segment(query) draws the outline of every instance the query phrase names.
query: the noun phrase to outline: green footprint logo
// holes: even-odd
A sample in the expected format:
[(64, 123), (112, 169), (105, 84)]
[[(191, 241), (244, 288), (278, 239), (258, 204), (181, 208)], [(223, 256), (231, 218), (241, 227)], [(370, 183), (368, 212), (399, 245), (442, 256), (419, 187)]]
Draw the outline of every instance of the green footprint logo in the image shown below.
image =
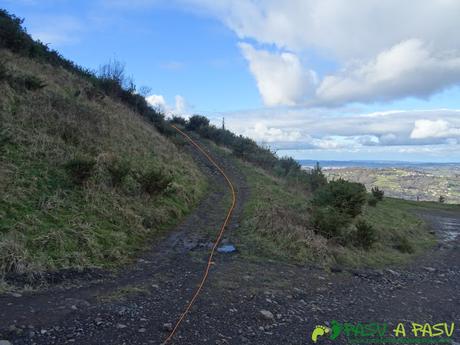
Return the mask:
[(311, 337), (312, 341), (315, 343), (317, 342), (317, 338), (320, 336), (322, 336), (330, 332), (330, 330), (328, 327), (320, 325), (317, 325), (313, 331)]

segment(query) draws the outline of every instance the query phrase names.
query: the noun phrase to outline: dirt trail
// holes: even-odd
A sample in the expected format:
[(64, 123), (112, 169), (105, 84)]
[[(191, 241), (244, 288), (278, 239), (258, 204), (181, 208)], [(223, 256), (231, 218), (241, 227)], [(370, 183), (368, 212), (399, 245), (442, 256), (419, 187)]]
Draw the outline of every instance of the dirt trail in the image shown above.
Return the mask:
[[(164, 324), (175, 322), (201, 277), (209, 249), (228, 212), (228, 191), (222, 176), (212, 164), (194, 148), (186, 147), (208, 178), (210, 191), (206, 197), (190, 215), (166, 238), (146, 252), (131, 266), (116, 273), (89, 271), (79, 274), (72, 272), (60, 272), (71, 279), (65, 279), (58, 274), (51, 275), (51, 280), (64, 280), (64, 284), (55, 285), (45, 291), (0, 296), (0, 339), (7, 339), (16, 344), (62, 344), (77, 341), (84, 344), (145, 343), (159, 344), (166, 337), (168, 328)], [(234, 184), (237, 194), (237, 205), (227, 227), (229, 232), (239, 225), (244, 202), (248, 193), (244, 177), (224, 159), (211, 153), (219, 165), (223, 168)], [(128, 325), (137, 322), (133, 335)], [(141, 302), (132, 302), (131, 298), (143, 297)], [(12, 280), (21, 283), (17, 276)], [(222, 243), (228, 241), (225, 234)], [(147, 329), (139, 333), (138, 329)]]
[[(260, 262), (249, 262), (234, 254), (217, 254), (208, 284), (174, 339), (173, 344), (243, 344), (278, 345), (311, 344), (310, 333), (317, 324), (327, 324), (331, 319), (343, 322), (386, 322), (393, 326), (399, 322), (416, 322), (421, 323), (456, 322), (454, 339), (460, 342), (460, 235), (460, 214), (451, 212), (427, 211), (424, 215), (442, 239), (440, 246), (404, 268), (379, 270), (351, 270), (328, 272), (317, 268), (303, 267), (270, 261)], [(192, 214), (167, 238), (144, 255), (136, 264), (111, 277), (100, 274), (98, 281), (83, 279), (67, 286), (57, 286), (43, 293), (25, 293), (20, 297), (0, 296), (0, 339), (8, 339), (14, 344), (160, 344), (168, 334), (171, 325), (178, 317), (200, 278), (208, 254), (209, 237), (203, 234), (203, 229), (217, 229), (225, 215), (228, 195), (221, 177), (201, 156), (192, 153), (211, 180), (211, 192)], [(238, 205), (228, 231), (237, 226), (248, 191), (244, 178), (226, 159), (212, 153), (230, 176), (238, 191)], [(321, 339), (320, 344), (347, 344), (346, 339), (342, 337), (335, 340)]]

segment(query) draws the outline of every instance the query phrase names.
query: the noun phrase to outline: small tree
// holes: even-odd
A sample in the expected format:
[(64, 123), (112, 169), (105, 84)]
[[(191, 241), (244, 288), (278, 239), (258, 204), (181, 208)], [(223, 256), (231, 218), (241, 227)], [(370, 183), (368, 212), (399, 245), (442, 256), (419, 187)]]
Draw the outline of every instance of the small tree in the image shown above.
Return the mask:
[(376, 241), (376, 233), (374, 228), (369, 224), (363, 220), (359, 220), (355, 225), (356, 229), (356, 233), (355, 242), (357, 246), (361, 247), (366, 250), (370, 249), (372, 246)]
[(360, 183), (351, 182), (341, 179), (331, 181), (317, 190), (314, 194), (312, 202), (314, 206), (330, 206), (336, 208), (341, 212), (350, 215), (351, 217), (355, 217), (362, 213), (362, 207), (367, 199), (366, 187)]
[(439, 198), (439, 203), (445, 203), (445, 197), (441, 195)]
[(384, 191), (379, 189), (377, 186), (376, 186), (371, 189), (371, 190), (373, 197), (377, 199), (378, 201), (382, 201), (384, 196)]
[(187, 124), (187, 121), (182, 117), (175, 115), (174, 115), (170, 121), (173, 124), (178, 124), (184, 126)]
[(209, 125), (209, 119), (204, 116), (198, 115), (192, 115), (194, 116), (190, 117), (187, 123), (186, 128), (189, 130), (195, 131), (201, 128), (202, 127), (208, 127)]
[(327, 184), (327, 179), (322, 171), (321, 166), (320, 168), (319, 162), (317, 162), (314, 168), (309, 172), (310, 182), (310, 190), (313, 192), (317, 190), (319, 188)]

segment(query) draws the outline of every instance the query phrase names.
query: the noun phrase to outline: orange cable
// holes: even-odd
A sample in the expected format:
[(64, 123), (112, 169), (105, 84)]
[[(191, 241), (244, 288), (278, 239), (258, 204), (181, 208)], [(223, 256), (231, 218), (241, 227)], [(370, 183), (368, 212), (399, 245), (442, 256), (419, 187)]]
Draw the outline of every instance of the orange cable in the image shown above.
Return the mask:
[(228, 223), (236, 204), (236, 193), (233, 185), (231, 181), (225, 173), (223, 169), (219, 166), (209, 154), (205, 151), (189, 136), (181, 130), (175, 126), (170, 125), (200, 151), (218, 170), (222, 174), (226, 181), (232, 194), (232, 202), (231, 206), (228, 211), (227, 215), (218, 235), (214, 243), (210, 253), (204, 274), (192, 298), (176, 323), (175, 326), (169, 335), (163, 343), (165, 344), (172, 340), (180, 325), (188, 313), (198, 297), (208, 277), (209, 272), (212, 264), (212, 260), (216, 249), (224, 233), (226, 227)]

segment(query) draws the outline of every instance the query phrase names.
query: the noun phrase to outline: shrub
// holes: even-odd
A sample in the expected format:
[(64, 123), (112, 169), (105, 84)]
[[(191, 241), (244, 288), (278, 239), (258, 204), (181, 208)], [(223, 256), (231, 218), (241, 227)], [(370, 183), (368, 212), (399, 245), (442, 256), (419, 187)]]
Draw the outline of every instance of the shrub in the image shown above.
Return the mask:
[(399, 251), (403, 253), (408, 253), (410, 254), (414, 252), (414, 249), (408, 238), (406, 236), (398, 235), (393, 238), (394, 245), (392, 246)]
[(156, 195), (161, 193), (165, 191), (168, 187), (172, 181), (172, 177), (168, 176), (162, 171), (156, 168), (151, 168), (141, 173), (138, 180), (140, 184), (143, 191), (144, 192), (150, 195)]
[(370, 196), (368, 200), (368, 205), (372, 207), (376, 207), (377, 203), (378, 203), (378, 199), (374, 196)]
[(314, 207), (312, 210), (312, 223), (317, 233), (327, 238), (336, 238), (342, 236), (342, 230), (346, 227), (351, 224), (352, 218), (348, 214), (340, 212), (338, 209), (330, 206), (323, 207)]
[(65, 168), (69, 174), (75, 184), (80, 185), (84, 184), (92, 175), (94, 171), (95, 164), (96, 164), (95, 160), (87, 158), (82, 157), (78, 157), (71, 160), (65, 164)]
[(379, 189), (377, 186), (375, 188), (374, 186), (371, 190), (373, 197), (378, 201), (382, 201), (384, 196), (384, 191)]
[(439, 203), (445, 203), (445, 197), (441, 195), (439, 198)]
[(176, 124), (184, 126), (186, 126), (187, 121), (183, 118), (179, 116), (174, 115), (170, 121), (172, 124)]
[(361, 247), (366, 250), (370, 249), (377, 239), (376, 236), (376, 232), (374, 228), (369, 224), (363, 220), (359, 220), (356, 224), (355, 243), (357, 246)]
[(189, 130), (195, 131), (201, 128), (202, 127), (208, 127), (209, 125), (209, 118), (208, 120), (205, 116), (197, 115), (192, 115), (194, 116), (190, 117), (187, 123), (186, 128)]
[(27, 90), (35, 91), (36, 90), (44, 88), (46, 85), (44, 82), (37, 77), (33, 76), (25, 76), (23, 80), (24, 86)]
[(367, 198), (365, 186), (360, 183), (346, 181), (342, 179), (338, 179), (330, 182), (315, 191), (312, 202), (316, 206), (328, 206), (336, 208), (342, 213), (347, 214), (353, 218), (362, 213), (362, 207), (366, 201)]
[(284, 157), (279, 159), (274, 168), (278, 173), (278, 175), (285, 176), (300, 171), (301, 167), (299, 163), (294, 159), (291, 157)]
[(321, 168), (318, 162), (317, 162), (316, 166), (310, 171), (308, 172), (309, 182), (309, 186), (311, 191), (314, 192), (319, 188), (326, 185), (327, 183), (327, 179), (323, 173)]
[(6, 80), (7, 82), (9, 78), (9, 74), (7, 69), (4, 64), (5, 63), (0, 62), (0, 81)]
[(107, 167), (107, 169), (110, 175), (111, 179), (112, 186), (117, 187), (121, 186), (131, 170), (130, 162), (126, 160), (115, 159), (111, 161)]

